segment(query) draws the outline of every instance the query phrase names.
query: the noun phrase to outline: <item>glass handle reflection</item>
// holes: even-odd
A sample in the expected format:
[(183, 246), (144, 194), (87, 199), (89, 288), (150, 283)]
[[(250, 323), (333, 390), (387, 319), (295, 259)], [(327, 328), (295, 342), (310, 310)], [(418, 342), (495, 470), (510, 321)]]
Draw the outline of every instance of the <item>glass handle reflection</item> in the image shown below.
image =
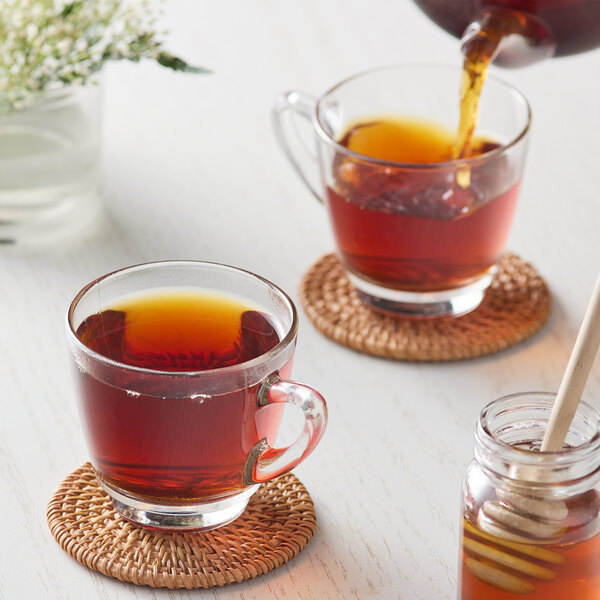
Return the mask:
[[(315, 151), (311, 149), (306, 139), (300, 136), (297, 115), (301, 116), (310, 124), (314, 115), (316, 102), (311, 96), (298, 91), (289, 91), (278, 96), (272, 109), (272, 123), (278, 141), (285, 154), (300, 177), (319, 202), (323, 203), (323, 198), (319, 191), (320, 185), (318, 162)], [(307, 129), (314, 141), (313, 128)]]
[(243, 480), (244, 485), (250, 485), (270, 480), (292, 469), (305, 459), (313, 450), (320, 440), (325, 430), (327, 422), (327, 411), (326, 402), (320, 394), (308, 386), (296, 382), (283, 380), (275, 373), (263, 383), (258, 394), (258, 403), (261, 408), (273, 404), (289, 404), (302, 410), (304, 417), (304, 428), (298, 437), (290, 446), (282, 448), (272, 448), (265, 437), (253, 446), (248, 455), (245, 466)]

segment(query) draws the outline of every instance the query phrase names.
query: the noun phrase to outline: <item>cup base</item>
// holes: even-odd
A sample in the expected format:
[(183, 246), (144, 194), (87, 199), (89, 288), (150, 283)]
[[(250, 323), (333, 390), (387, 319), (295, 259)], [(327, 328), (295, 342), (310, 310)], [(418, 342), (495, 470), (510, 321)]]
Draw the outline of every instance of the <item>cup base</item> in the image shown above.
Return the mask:
[(347, 276), (363, 301), (375, 310), (398, 317), (420, 319), (462, 316), (477, 308), (483, 299), (486, 290), (491, 283), (497, 269), (494, 265), (486, 271), (484, 275), (468, 285), (460, 288), (431, 292), (408, 292), (382, 287), (366, 281), (347, 271)]
[(243, 513), (251, 496), (256, 492), (259, 486), (256, 485), (234, 496), (200, 504), (186, 505), (159, 505), (134, 499), (109, 485), (104, 481), (99, 480), (100, 484), (110, 497), (114, 507), (125, 519), (144, 528), (175, 532), (190, 531), (206, 531), (218, 528), (233, 521)]

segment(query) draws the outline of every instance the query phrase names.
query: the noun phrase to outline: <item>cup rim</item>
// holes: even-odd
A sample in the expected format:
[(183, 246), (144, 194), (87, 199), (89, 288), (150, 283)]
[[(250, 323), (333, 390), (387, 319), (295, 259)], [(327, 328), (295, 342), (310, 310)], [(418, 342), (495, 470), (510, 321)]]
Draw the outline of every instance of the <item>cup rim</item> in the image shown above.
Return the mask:
[(526, 110), (526, 122), (519, 134), (507, 143), (495, 149), (478, 156), (433, 163), (418, 163), (390, 161), (376, 158), (353, 151), (340, 144), (327, 133), (319, 117), (322, 103), (326, 97), (350, 82), (372, 73), (407, 68), (454, 70), (459, 74), (463, 71), (454, 65), (430, 63), (397, 63), (361, 70), (343, 79), (329, 88), (317, 98), (313, 115), (313, 125), (319, 138), (332, 147), (338, 152), (352, 158), (372, 164), (388, 167), (402, 168), (414, 170), (433, 170), (443, 168), (459, 168), (463, 166), (472, 166), (489, 160), (504, 153), (526, 138), (531, 128), (532, 116), (531, 106), (526, 98), (516, 87), (493, 74), (488, 74), (486, 79), (494, 81), (504, 87), (521, 102)]
[[(72, 344), (80, 349), (91, 358), (108, 366), (114, 367), (132, 372), (166, 378), (207, 379), (237, 373), (255, 368), (265, 364), (285, 350), (294, 342), (298, 329), (298, 314), (295, 304), (287, 293), (269, 280), (248, 270), (217, 262), (178, 259), (144, 262), (117, 269), (98, 277), (87, 284), (75, 295), (67, 310), (66, 317), (66, 327), (68, 337)], [(199, 266), (230, 271), (242, 274), (259, 281), (276, 293), (286, 304), (291, 314), (292, 320), (284, 336), (273, 348), (257, 357), (237, 364), (208, 370), (186, 371), (166, 371), (135, 366), (109, 358), (88, 347), (77, 335), (72, 320), (75, 309), (80, 300), (97, 284), (130, 271), (152, 268), (170, 265), (182, 265)]]

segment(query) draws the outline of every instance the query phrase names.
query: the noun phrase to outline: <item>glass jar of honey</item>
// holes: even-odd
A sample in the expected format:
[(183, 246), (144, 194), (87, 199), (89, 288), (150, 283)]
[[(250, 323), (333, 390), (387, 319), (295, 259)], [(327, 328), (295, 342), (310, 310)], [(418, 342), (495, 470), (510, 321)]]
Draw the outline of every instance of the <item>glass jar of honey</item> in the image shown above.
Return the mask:
[(466, 472), (462, 510), (458, 600), (506, 600), (526, 596), (532, 600), (598, 600), (600, 596), (600, 412), (585, 402), (580, 403), (562, 450), (558, 452), (541, 452), (540, 448), (555, 395), (537, 392), (516, 394), (493, 401), (482, 410), (476, 427), (474, 457)]

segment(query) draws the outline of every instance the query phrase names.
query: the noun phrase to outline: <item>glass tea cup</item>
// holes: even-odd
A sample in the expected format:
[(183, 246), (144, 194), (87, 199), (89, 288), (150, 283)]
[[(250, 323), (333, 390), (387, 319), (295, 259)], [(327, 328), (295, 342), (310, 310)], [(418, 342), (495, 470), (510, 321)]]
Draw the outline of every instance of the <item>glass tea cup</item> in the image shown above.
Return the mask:
[(474, 458), (467, 470), (463, 493), (458, 596), (459, 600), (507, 600), (525, 597), (532, 600), (597, 599), (600, 587), (600, 411), (581, 401), (569, 430), (563, 450), (556, 452), (539, 452), (556, 394), (534, 392), (514, 394), (491, 402), (481, 412), (475, 432)]
[[(289, 297), (269, 281), (251, 273), (224, 265), (193, 261), (168, 261), (136, 265), (106, 275), (86, 285), (73, 300), (67, 315), (68, 342), (76, 368), (78, 406), (93, 468), (100, 484), (109, 495), (116, 509), (127, 519), (142, 526), (168, 530), (209, 530), (237, 519), (260, 484), (293, 468), (308, 456), (324, 434), (327, 418), (326, 403), (318, 392), (307, 386), (289, 380), (298, 327), (297, 310)], [(273, 447), (285, 414), (284, 405), (296, 406), (304, 415), (304, 429), (289, 447)]]
[[(531, 114), (527, 100), (513, 87), (491, 76), (485, 84), (480, 105), (480, 121), (476, 134), (493, 141), (483, 153), (469, 158), (436, 162), (402, 162), (375, 157), (350, 149), (348, 139), (364, 125), (399, 118), (406, 122), (429, 123), (452, 133), (458, 129), (460, 69), (430, 65), (400, 65), (373, 69), (357, 74), (332, 87), (317, 100), (295, 90), (278, 96), (273, 109), (274, 128), (283, 150), (312, 193), (326, 205), (337, 248), (337, 254), (352, 284), (371, 307), (409, 318), (455, 316), (471, 311), (479, 305), (503, 254), (513, 220), (525, 160)], [(298, 130), (298, 115), (310, 122), (316, 150), (313, 154)]]

